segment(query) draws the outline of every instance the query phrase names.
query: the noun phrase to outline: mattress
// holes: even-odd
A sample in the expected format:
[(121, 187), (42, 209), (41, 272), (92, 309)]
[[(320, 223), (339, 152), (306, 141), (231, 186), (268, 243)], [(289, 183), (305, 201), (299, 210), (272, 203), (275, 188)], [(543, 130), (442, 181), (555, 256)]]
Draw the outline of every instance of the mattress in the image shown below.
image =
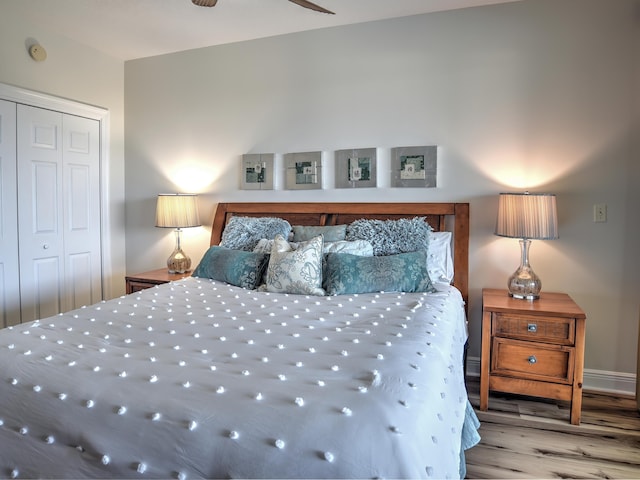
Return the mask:
[[(438, 293), (383, 293), (321, 297), (269, 293), (243, 289), (208, 279), (189, 278), (37, 321), (0, 331), (0, 477), (27, 478), (454, 478), (460, 475), (462, 449), (474, 444), (475, 418), (468, 406), (461, 361), (467, 333), (461, 294), (453, 286), (437, 284)], [(461, 441), (465, 428), (473, 440)]]

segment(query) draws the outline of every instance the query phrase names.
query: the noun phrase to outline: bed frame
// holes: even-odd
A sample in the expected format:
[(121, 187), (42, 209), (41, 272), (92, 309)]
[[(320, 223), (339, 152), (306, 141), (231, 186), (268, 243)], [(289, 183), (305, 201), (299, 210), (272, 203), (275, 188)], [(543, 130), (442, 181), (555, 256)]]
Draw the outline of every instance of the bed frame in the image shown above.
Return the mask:
[(214, 217), (210, 245), (220, 244), (223, 229), (233, 215), (260, 217), (270, 216), (286, 219), (292, 225), (332, 225), (347, 224), (362, 218), (384, 220), (389, 219), (410, 218), (418, 216), (425, 217), (427, 222), (437, 231), (453, 231), (453, 252), (455, 271), (453, 284), (461, 293), (465, 302), (465, 310), (468, 302), (469, 208), (469, 203), (219, 203)]

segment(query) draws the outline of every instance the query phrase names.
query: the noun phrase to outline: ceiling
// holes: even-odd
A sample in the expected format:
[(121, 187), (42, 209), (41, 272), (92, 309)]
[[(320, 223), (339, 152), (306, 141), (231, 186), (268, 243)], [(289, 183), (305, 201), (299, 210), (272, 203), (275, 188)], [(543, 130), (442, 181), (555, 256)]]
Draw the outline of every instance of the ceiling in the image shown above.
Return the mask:
[(212, 8), (194, 6), (189, 0), (0, 0), (0, 14), (7, 15), (34, 25), (36, 39), (46, 47), (46, 33), (50, 32), (90, 46), (116, 58), (127, 60), (216, 45), (301, 31), (433, 12), (508, 2), (518, 0), (314, 0), (318, 4), (336, 13), (330, 15), (303, 8), (286, 0), (219, 0), (217, 6)]

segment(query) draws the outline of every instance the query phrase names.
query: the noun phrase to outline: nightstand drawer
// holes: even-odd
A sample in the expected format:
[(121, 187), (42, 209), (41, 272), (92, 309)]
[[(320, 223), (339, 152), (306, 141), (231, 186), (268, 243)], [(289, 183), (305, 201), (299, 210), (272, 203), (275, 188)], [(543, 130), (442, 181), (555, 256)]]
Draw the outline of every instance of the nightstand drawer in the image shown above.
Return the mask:
[(573, 318), (549, 317), (499, 313), (494, 314), (493, 329), (492, 335), (530, 341), (535, 341), (553, 343), (565, 345), (573, 345), (575, 341), (575, 321)]
[(495, 337), (493, 343), (491, 365), (491, 375), (498, 375), (515, 376), (526, 379), (570, 384), (573, 380), (574, 353), (574, 348), (564, 346), (521, 341)]

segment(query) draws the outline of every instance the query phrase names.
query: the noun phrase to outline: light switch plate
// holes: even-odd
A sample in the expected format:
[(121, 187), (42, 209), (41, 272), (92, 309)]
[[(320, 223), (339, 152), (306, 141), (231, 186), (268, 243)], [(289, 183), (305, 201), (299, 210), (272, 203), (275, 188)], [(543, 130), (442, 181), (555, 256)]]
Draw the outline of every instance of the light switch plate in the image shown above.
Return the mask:
[(595, 204), (593, 208), (593, 221), (596, 223), (602, 223), (607, 221), (607, 205), (605, 204)]

